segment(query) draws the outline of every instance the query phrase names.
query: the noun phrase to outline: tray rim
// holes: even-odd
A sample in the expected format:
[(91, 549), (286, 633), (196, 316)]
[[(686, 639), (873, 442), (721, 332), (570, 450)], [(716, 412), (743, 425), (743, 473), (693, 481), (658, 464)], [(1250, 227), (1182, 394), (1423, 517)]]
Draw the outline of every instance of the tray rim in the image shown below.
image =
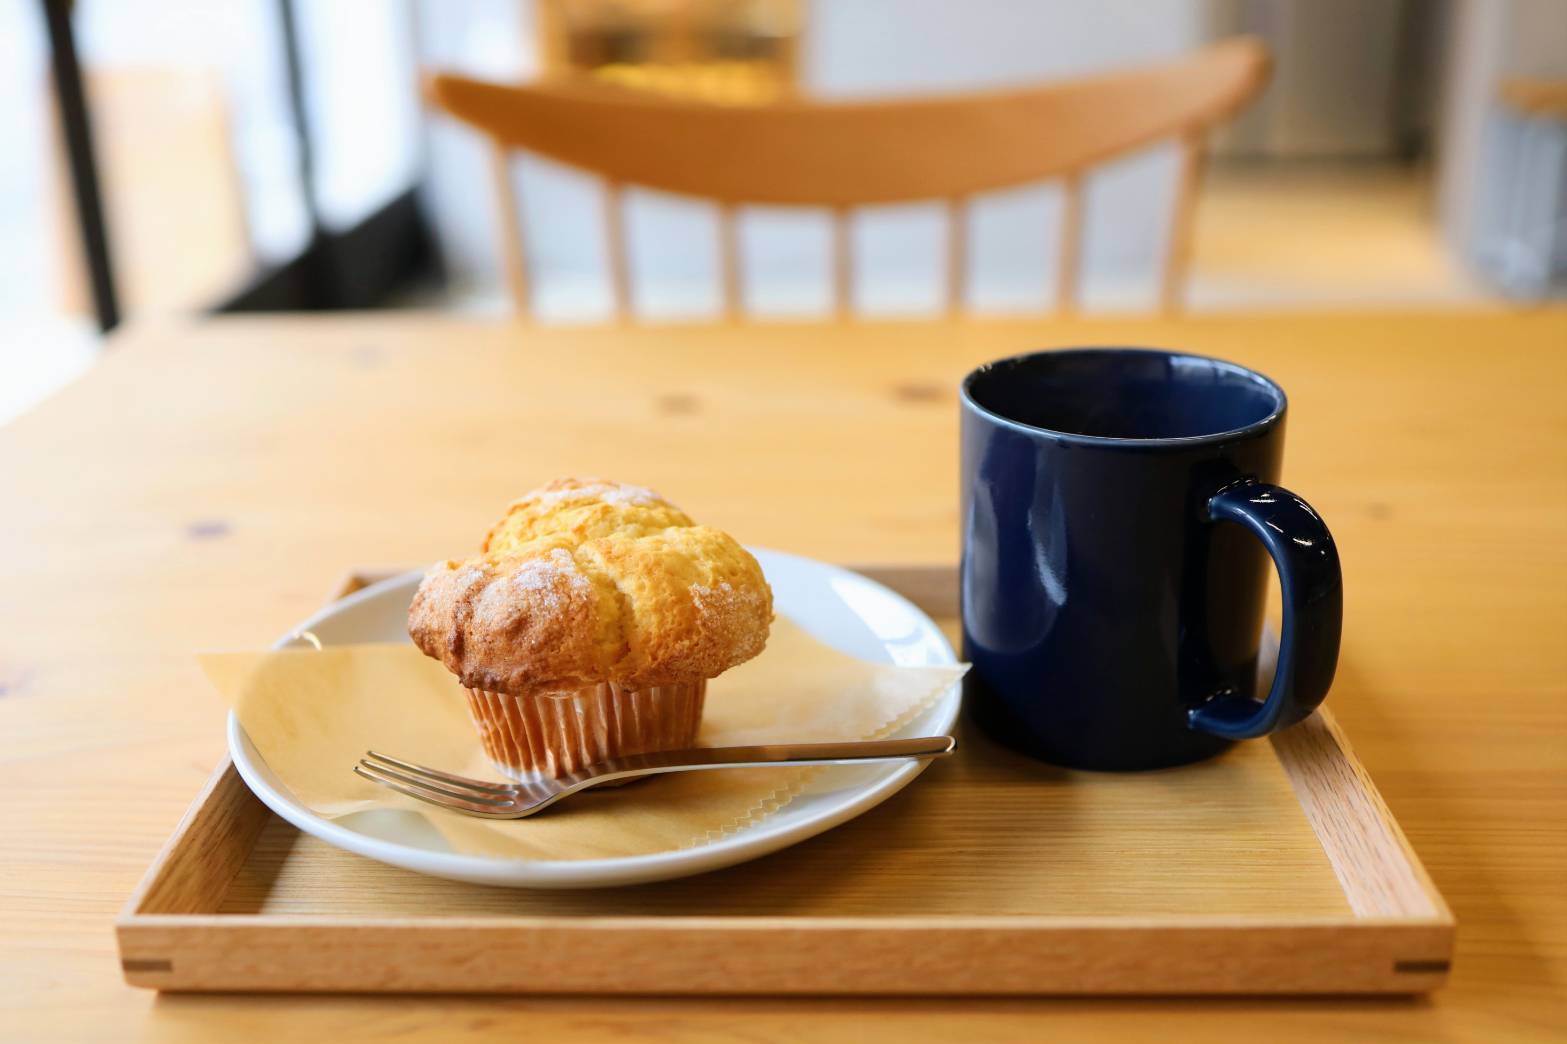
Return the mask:
[[(1040, 941), (1094, 932), (1101, 946), (1132, 962), (1156, 932), (1165, 974), (1180, 954), (1170, 950), (1172, 932), (1193, 952), (1231, 949), (1251, 935), (1341, 949), (1340, 961), (1381, 954), (1383, 975), (1358, 983), (1327, 971), (1319, 984), (1291, 985), (1267, 974), (1205, 980), (1198, 986), (1155, 987), (1117, 972), (1103, 981), (1068, 974), (1057, 984), (1020, 983), (1003, 975), (969, 981), (961, 974), (936, 983), (935, 992), (1007, 994), (1078, 993), (1422, 993), (1441, 986), (1449, 973), (1457, 922), (1329, 710), (1323, 707), (1304, 723), (1269, 738), (1351, 908), (1351, 914), (1292, 917), (1260, 914), (1098, 915), (857, 915), (853, 916), (703, 915), (352, 917), (327, 914), (234, 914), (147, 908), (160, 902), (177, 906), (185, 888), (221, 889), (232, 881), (272, 812), (251, 793), (226, 754), (134, 889), (114, 922), (122, 968), (128, 984), (166, 990), (345, 991), (528, 992), (502, 986), (460, 988), (357, 981), (352, 975), (311, 983), (256, 979), (237, 986), (219, 977), (209, 986), (174, 974), (172, 959), (148, 956), (177, 940), (220, 949), (234, 932), (262, 949), (299, 931), (414, 932), (427, 942), (447, 941), (456, 932), (467, 947), (511, 949), (543, 935), (562, 940), (588, 937), (594, 946), (641, 942), (653, 931), (668, 945), (696, 932), (702, 950), (718, 947), (756, 955), (752, 936), (786, 929), (812, 946), (829, 946), (839, 954), (918, 941), (948, 943), (982, 935), (987, 948), (1036, 950)], [(780, 980), (774, 961), (762, 960), (735, 980), (674, 989), (633, 975), (616, 981), (544, 985), (531, 992), (864, 993), (928, 993), (932, 986), (915, 982), (901, 988), (842, 979), (796, 984)], [(933, 614), (950, 617), (955, 609), (955, 566), (934, 564), (849, 567), (897, 590)], [(335, 600), (402, 570), (361, 569), (348, 572), (326, 599)], [(229, 837), (228, 857), (209, 861), (195, 854), (212, 830)], [(1350, 828), (1324, 802), (1352, 797)], [(1054, 951), (1033, 953), (1035, 963), (1055, 960)]]

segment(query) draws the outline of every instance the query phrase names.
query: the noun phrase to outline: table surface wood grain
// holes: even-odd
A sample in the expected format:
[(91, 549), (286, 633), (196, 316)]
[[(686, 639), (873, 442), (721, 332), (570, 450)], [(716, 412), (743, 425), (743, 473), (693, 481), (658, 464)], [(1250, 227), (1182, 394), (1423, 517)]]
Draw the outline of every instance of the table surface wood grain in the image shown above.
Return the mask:
[[(9, 1034), (25, 1040), (400, 1039), (697, 1039), (701, 1040), (1036, 1039), (1549, 1039), (1567, 1024), (1567, 310), (1395, 314), (545, 330), (413, 314), (225, 319), (127, 331), (86, 378), (0, 431), (0, 552), (7, 566), (0, 588), (0, 1004)], [(1284, 479), (1322, 511), (1337, 535), (1346, 574), (1346, 639), (1331, 706), (1461, 923), (1456, 964), (1447, 990), (1413, 1000), (753, 1000), (160, 996), (121, 984), (111, 925), (117, 910), (222, 753), (222, 709), (199, 676), (193, 652), (262, 645), (314, 608), (348, 568), (420, 564), (467, 548), (511, 495), (558, 473), (598, 473), (647, 483), (749, 542), (846, 562), (948, 562), (957, 556), (955, 382), (976, 362), (1033, 347), (1093, 343), (1170, 345), (1229, 357), (1275, 376), (1292, 396)]]

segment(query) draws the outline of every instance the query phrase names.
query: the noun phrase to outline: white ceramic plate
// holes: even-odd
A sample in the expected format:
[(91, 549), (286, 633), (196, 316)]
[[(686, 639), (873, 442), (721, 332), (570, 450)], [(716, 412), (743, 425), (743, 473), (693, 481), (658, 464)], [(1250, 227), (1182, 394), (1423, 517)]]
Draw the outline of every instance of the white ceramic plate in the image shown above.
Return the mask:
[[(814, 784), (775, 815), (714, 842), (690, 848), (622, 858), (562, 861), (496, 859), (454, 853), (422, 817), (406, 811), (376, 810), (328, 821), (309, 810), (276, 778), (231, 713), (228, 723), (229, 748), (236, 768), (261, 801), (294, 826), (337, 847), (399, 867), (450, 879), (513, 887), (566, 888), (625, 885), (673, 878), (717, 869), (768, 854), (845, 822), (895, 794), (923, 770), (925, 762), (833, 768), (816, 775)], [(754, 551), (774, 591), (776, 610), (827, 644), (865, 660), (913, 666), (956, 664), (952, 648), (933, 621), (905, 598), (881, 585), (846, 570), (792, 555)], [(421, 576), (416, 571), (372, 585), (316, 613), (276, 644), (288, 644), (299, 631), (310, 631), (323, 645), (406, 640), (406, 611)], [(937, 735), (950, 732), (960, 707), (960, 687), (956, 684), (897, 736)]]

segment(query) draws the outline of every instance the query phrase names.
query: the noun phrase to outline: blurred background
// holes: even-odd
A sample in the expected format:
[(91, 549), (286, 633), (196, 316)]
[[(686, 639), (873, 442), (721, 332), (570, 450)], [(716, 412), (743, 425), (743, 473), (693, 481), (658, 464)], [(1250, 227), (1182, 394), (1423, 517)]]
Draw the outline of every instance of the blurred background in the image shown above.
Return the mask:
[[(1259, 100), (1210, 138), (1183, 305), (1190, 311), (1436, 307), (1560, 296), (1567, 281), (1567, 4), (1558, 0), (965, 0), (143, 0), (3, 0), (0, 4), (0, 137), (12, 143), (0, 168), (0, 424), (17, 415), (114, 349), (104, 329), (242, 311), (397, 308), (509, 314), (487, 148), (481, 135), (423, 104), (420, 75), (435, 68), (498, 80), (579, 79), (739, 106), (951, 92), (1068, 78), (1163, 60), (1238, 32), (1260, 37), (1274, 54), (1274, 78)], [(1152, 310), (1179, 156), (1166, 144), (1094, 170), (1084, 186), (1081, 310)], [(526, 154), (513, 162), (538, 320), (602, 322), (612, 309), (599, 182), (593, 176)], [(637, 319), (650, 322), (712, 319), (720, 310), (712, 205), (630, 188), (625, 210)], [(1061, 190), (1046, 184), (981, 196), (969, 209), (968, 299), (975, 315), (1049, 311)], [(937, 204), (862, 208), (854, 214), (857, 316), (917, 316), (940, 311), (945, 210)], [(820, 315), (830, 307), (830, 222), (825, 211), (746, 207), (741, 240), (753, 309), (762, 319)]]

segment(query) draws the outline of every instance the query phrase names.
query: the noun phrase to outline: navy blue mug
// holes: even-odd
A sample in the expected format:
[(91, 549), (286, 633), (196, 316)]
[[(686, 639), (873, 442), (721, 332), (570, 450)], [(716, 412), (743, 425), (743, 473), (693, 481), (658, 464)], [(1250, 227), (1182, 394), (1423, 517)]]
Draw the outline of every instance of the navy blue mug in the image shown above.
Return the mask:
[[(1131, 348), (1093, 348), (1040, 352), (992, 362), (962, 381), (961, 596), (967, 708), (980, 725), (1005, 744), (1058, 765), (1128, 771), (1184, 764), (1216, 754), (1238, 739), (1258, 737), (1302, 720), (1324, 699), (1335, 673), (1341, 632), (1342, 583), (1337, 549), (1323, 520), (1301, 498), (1278, 486), (1287, 402), (1278, 384), (1236, 364), (1189, 354)], [(1284, 609), (1275, 679), (1265, 696), (1255, 694), (1269, 555), (1278, 571)]]

